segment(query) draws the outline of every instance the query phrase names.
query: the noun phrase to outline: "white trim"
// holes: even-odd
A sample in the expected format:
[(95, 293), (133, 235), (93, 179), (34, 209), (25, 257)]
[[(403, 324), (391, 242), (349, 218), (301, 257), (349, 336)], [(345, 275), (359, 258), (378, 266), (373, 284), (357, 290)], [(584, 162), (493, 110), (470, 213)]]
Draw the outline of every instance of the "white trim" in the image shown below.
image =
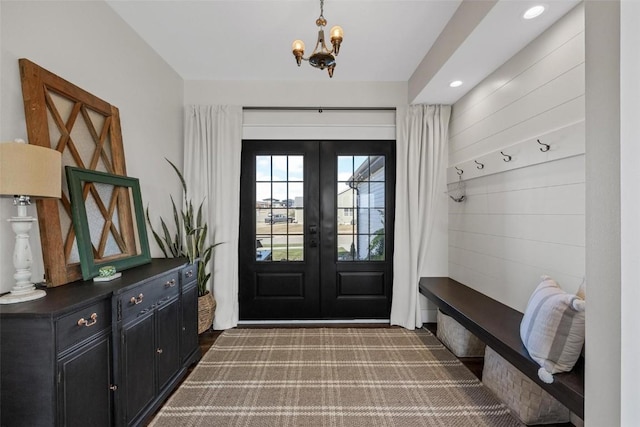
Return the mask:
[(319, 139), (352, 140), (356, 139), (373, 140), (382, 140), (395, 139), (395, 110), (378, 110), (372, 111), (362, 110), (353, 110), (341, 111), (326, 110), (321, 113), (311, 110), (243, 110), (243, 139), (298, 140)]
[(390, 319), (364, 319), (326, 320), (318, 319), (320, 320), (251, 320), (239, 321), (237, 325), (286, 325), (290, 324), (292, 325), (337, 324), (390, 324)]

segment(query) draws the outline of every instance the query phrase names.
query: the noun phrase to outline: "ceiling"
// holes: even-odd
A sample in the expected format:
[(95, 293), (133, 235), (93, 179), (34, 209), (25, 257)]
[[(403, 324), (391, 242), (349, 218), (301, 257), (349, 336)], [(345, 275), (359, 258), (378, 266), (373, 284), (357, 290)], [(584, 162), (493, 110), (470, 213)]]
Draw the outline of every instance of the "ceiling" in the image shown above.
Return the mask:
[[(338, 81), (391, 82), (409, 82), (409, 101), (413, 103), (453, 103), (577, 4), (578, 0), (542, 0), (547, 7), (544, 14), (534, 20), (523, 20), (522, 15), (526, 9), (541, 2), (531, 0), (326, 0), (323, 7), (328, 29), (339, 24), (345, 31), (333, 79)], [(327, 72), (314, 69), (304, 61), (299, 69), (291, 52), (291, 43), (296, 39), (304, 40), (306, 47), (305, 57), (314, 49), (317, 32), (315, 21), (320, 13), (320, 0), (107, 0), (108, 4), (185, 80), (254, 81), (323, 81), (329, 79)], [(449, 88), (451, 80), (461, 80), (465, 83), (459, 88)]]

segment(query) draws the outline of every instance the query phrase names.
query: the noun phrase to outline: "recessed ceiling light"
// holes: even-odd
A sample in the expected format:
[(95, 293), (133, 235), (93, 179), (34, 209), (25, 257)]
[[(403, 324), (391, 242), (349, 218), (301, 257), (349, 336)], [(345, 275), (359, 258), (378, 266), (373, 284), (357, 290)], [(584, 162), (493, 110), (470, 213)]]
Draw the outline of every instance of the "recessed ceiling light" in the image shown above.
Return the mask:
[(459, 80), (455, 80), (450, 83), (449, 86), (453, 88), (461, 86), (463, 83), (463, 82)]
[(533, 19), (541, 15), (545, 10), (545, 6), (543, 5), (537, 5), (530, 8), (523, 14), (523, 18), (529, 20), (529, 19)]

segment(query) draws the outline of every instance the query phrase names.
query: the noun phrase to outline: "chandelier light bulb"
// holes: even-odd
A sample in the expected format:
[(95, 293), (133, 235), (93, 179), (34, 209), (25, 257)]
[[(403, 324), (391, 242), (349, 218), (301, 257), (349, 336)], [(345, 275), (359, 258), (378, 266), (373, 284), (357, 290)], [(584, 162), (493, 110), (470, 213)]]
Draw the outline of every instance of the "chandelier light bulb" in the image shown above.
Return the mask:
[(304, 52), (305, 48), (305, 44), (304, 43), (302, 40), (295, 40), (292, 45), (292, 50), (295, 51), (297, 50), (300, 51)]
[(343, 37), (343, 30), (340, 26), (336, 25), (337, 26), (333, 26), (330, 31), (331, 37), (331, 39), (337, 38), (342, 39)]

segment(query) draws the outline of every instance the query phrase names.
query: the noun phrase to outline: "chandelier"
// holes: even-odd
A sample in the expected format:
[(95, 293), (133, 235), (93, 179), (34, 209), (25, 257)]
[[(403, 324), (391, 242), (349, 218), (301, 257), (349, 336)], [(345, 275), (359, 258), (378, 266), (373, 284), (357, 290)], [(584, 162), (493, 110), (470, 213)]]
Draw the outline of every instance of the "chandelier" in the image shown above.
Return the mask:
[(298, 66), (300, 66), (302, 60), (308, 61), (313, 67), (323, 70), (327, 68), (329, 76), (331, 79), (336, 63), (335, 58), (338, 54), (341, 43), (343, 39), (343, 29), (337, 25), (331, 28), (330, 32), (331, 38), (332, 50), (328, 49), (325, 43), (324, 27), (326, 26), (327, 22), (323, 15), (323, 8), (324, 0), (320, 0), (320, 16), (316, 19), (316, 24), (319, 28), (316, 45), (312, 54), (307, 58), (303, 58), (305, 46), (302, 40), (295, 40), (292, 45), (292, 52), (296, 59)]

